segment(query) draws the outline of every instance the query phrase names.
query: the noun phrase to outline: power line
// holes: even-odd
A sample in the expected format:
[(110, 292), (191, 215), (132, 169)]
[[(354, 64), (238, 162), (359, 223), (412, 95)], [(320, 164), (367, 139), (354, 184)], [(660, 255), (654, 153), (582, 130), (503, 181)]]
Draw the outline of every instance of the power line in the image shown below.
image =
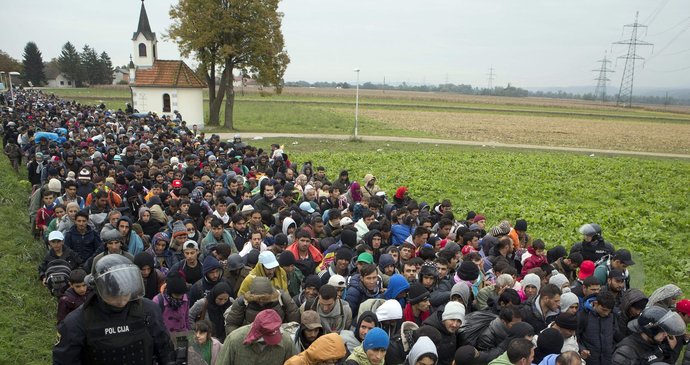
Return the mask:
[(685, 32), (689, 29), (690, 29), (690, 23), (688, 23), (685, 28), (681, 29), (681, 31), (672, 38), (667, 44), (663, 46), (659, 52), (650, 56), (649, 60), (651, 60), (662, 54), (663, 52)]
[(635, 20), (633, 24), (624, 25), (624, 28), (632, 28), (630, 38), (615, 42), (612, 44), (627, 45), (629, 50), (625, 56), (619, 56), (618, 58), (625, 58), (625, 64), (619, 91), (617, 98), (617, 105), (623, 105), (628, 107), (632, 107), (632, 97), (634, 80), (635, 66), (636, 60), (644, 60), (644, 58), (636, 54), (637, 46), (651, 46), (654, 44), (638, 39), (638, 32), (639, 28), (645, 28), (648, 26), (638, 23), (639, 12), (636, 12)]
[(670, 0), (664, 0), (664, 1), (659, 4), (659, 5), (650, 15), (645, 21), (645, 23), (650, 24), (652, 23), (665, 7), (669, 1)]
[(601, 64), (600, 69), (591, 70), (599, 73), (597, 78), (593, 79), (597, 81), (597, 85), (595, 91), (595, 100), (600, 99), (604, 102), (606, 101), (607, 82), (611, 80), (607, 77), (607, 73), (616, 71), (607, 68), (611, 61), (607, 59), (607, 58), (606, 51), (603, 59), (596, 61)]

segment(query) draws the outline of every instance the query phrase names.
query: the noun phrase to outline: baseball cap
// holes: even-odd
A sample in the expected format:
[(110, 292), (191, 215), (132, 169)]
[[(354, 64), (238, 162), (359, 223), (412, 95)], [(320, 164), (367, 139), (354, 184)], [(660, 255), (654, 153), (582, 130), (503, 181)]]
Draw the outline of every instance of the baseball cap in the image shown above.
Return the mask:
[(278, 267), (279, 265), (278, 261), (276, 259), (274, 254), (270, 251), (264, 251), (259, 254), (259, 260), (258, 262), (268, 269), (272, 269)]
[(358, 262), (363, 262), (368, 264), (372, 264), (374, 262), (373, 255), (367, 252), (363, 252), (358, 256), (357, 261)]
[(613, 279), (618, 279), (623, 280), (626, 278), (624, 272), (620, 270), (612, 269), (614, 270), (610, 270), (608, 274), (608, 278)]
[(301, 210), (311, 214), (312, 213), (315, 211), (314, 209), (309, 202), (305, 201), (300, 204), (299, 207)]
[(630, 266), (634, 265), (635, 263), (632, 259), (630, 250), (625, 249), (620, 249), (614, 253), (612, 260), (618, 260), (625, 264), (625, 265)]
[(193, 249), (197, 250), (199, 249), (198, 244), (196, 241), (190, 240), (188, 240), (184, 242), (183, 246), (183, 250), (186, 249)]
[(322, 328), (322, 326), (319, 314), (313, 310), (307, 310), (302, 313), (301, 318), (301, 323), (305, 328), (310, 329)]
[(344, 277), (336, 274), (337, 275), (332, 275), (329, 279), (327, 284), (333, 286), (337, 288), (346, 288), (346, 281)]
[(352, 219), (349, 217), (342, 217), (340, 221), (340, 226), (342, 227), (353, 223)]
[(686, 299), (684, 299), (677, 302), (676, 307), (676, 311), (679, 313), (684, 314), (690, 316), (690, 300)]
[(48, 241), (59, 240), (63, 241), (64, 239), (64, 235), (59, 231), (54, 231), (49, 234)]
[(595, 270), (595, 265), (593, 261), (589, 260), (584, 260), (580, 265), (578, 276), (579, 279), (583, 280), (590, 276), (592, 276)]
[(173, 188), (181, 188), (183, 185), (181, 180), (173, 180), (172, 185)]

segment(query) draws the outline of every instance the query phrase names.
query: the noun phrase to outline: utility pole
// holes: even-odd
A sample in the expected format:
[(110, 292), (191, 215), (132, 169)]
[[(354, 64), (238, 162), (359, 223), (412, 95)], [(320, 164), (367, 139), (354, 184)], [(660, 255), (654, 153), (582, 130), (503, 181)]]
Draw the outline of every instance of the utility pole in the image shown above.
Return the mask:
[(650, 46), (654, 44), (638, 39), (638, 28), (645, 28), (648, 26), (638, 23), (639, 12), (636, 12), (635, 22), (632, 24), (625, 25), (624, 28), (632, 28), (630, 39), (625, 39), (612, 44), (627, 45), (629, 50), (625, 56), (619, 56), (618, 58), (625, 58), (625, 64), (620, 87), (617, 99), (617, 105), (621, 106), (632, 107), (632, 102), (633, 86), (634, 82), (635, 64), (636, 60), (644, 60), (644, 58), (637, 55), (636, 50), (638, 46)]
[(496, 75), (494, 74), (494, 70), (492, 66), (491, 65), (489, 72), (489, 74), (487, 74), (488, 78), (488, 84), (487, 89), (488, 89), (490, 94), (493, 94), (493, 81)]
[(606, 102), (607, 85), (607, 81), (611, 81), (607, 77), (607, 73), (616, 71), (607, 68), (611, 61), (607, 59), (606, 52), (603, 59), (596, 61), (601, 64), (601, 67), (591, 71), (599, 72), (598, 77), (593, 80), (597, 80), (597, 85), (595, 90), (594, 97), (595, 100), (601, 99), (602, 102)]

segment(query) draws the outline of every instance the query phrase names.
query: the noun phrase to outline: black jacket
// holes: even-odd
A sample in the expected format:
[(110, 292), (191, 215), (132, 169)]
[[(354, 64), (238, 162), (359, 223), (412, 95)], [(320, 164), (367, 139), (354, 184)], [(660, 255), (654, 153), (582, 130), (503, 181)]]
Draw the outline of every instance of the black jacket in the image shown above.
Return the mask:
[(423, 322), (423, 326), (430, 326), (436, 328), (441, 333), (442, 339), (438, 345), (437, 343), (438, 363), (440, 365), (449, 365), (453, 362), (455, 353), (458, 347), (458, 337), (456, 333), (449, 333), (444, 325), (442, 321), (442, 311), (439, 309), (434, 312)]

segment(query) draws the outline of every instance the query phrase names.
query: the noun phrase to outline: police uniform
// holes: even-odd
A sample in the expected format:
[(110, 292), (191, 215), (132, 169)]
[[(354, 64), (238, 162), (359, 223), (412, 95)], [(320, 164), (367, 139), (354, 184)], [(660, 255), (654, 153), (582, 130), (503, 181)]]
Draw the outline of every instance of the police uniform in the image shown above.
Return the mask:
[(91, 295), (83, 305), (68, 315), (58, 327), (58, 341), (53, 350), (53, 364), (77, 365), (82, 364), (123, 365), (127, 364), (146, 365), (153, 364), (154, 359), (159, 364), (166, 364), (175, 358), (169, 334), (164, 325), (158, 306), (149, 299), (144, 298), (130, 302), (120, 313), (112, 311), (95, 295)]

